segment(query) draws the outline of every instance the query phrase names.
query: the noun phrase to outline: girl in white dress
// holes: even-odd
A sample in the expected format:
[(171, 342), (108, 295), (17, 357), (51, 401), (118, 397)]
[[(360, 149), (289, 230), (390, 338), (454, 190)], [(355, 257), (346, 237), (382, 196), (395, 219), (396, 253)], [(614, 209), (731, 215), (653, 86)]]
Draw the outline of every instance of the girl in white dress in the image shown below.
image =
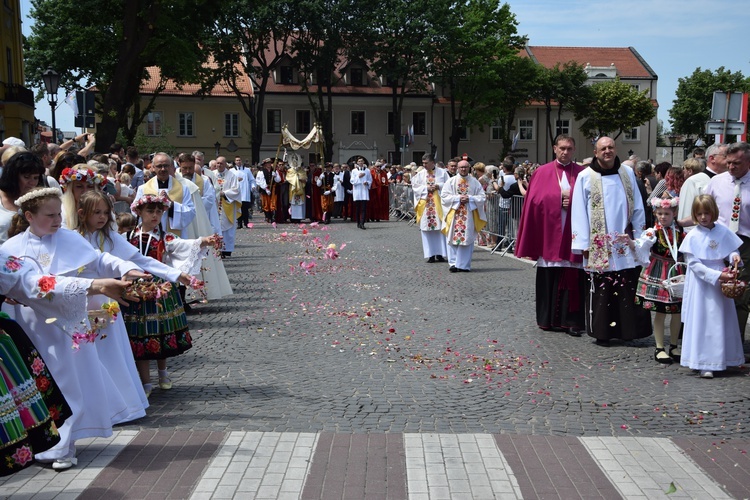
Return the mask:
[[(152, 258), (143, 255), (120, 234), (111, 230), (113, 222), (111, 201), (108, 195), (100, 191), (88, 191), (81, 196), (78, 211), (78, 232), (99, 252), (106, 252), (126, 261), (134, 262), (139, 268), (167, 281), (178, 282), (189, 285), (191, 281), (190, 275)], [(95, 344), (98, 351), (113, 379), (120, 381), (128, 377), (137, 388), (143, 410), (148, 407), (147, 394), (141, 383), (127, 331), (122, 316), (118, 314), (113, 323), (109, 324), (104, 331), (113, 342), (100, 342)], [(95, 311), (105, 304), (107, 308), (113, 307), (113, 302), (102, 295), (89, 300), (89, 309)]]
[(725, 268), (725, 258), (736, 266), (740, 261), (738, 250), (743, 241), (726, 226), (715, 223), (718, 218), (719, 211), (713, 196), (701, 195), (695, 198), (692, 207), (692, 219), (698, 224), (685, 238), (679, 249), (684, 255), (688, 267), (683, 298), (683, 317), (684, 324), (681, 365), (699, 371), (702, 378), (713, 378), (713, 372), (725, 370), (727, 366), (738, 366), (744, 363), (743, 349), (734, 301), (721, 293), (720, 283), (734, 279), (734, 272)]
[[(41, 354), (72, 410), (72, 415), (59, 430), (61, 441), (53, 448), (34, 457), (40, 461), (52, 462), (55, 469), (61, 470), (75, 465), (75, 441), (86, 437), (109, 437), (112, 433), (112, 422), (132, 411), (117, 386), (131, 382), (112, 379), (102, 362), (92, 342), (106, 342), (84, 317), (74, 326), (76, 334), (61, 332), (58, 322), (48, 322), (48, 317), (20, 304), (8, 311), (26, 332)], [(99, 256), (81, 236), (74, 232), (61, 228), (61, 191), (57, 188), (37, 188), (16, 200), (24, 215), (17, 216), (10, 231), (12, 237), (1, 246), (3, 251), (34, 261), (42, 273), (60, 276), (80, 277), (84, 272), (97, 277), (120, 277), (128, 274), (138, 278), (142, 273), (132, 273), (138, 266), (105, 254)]]

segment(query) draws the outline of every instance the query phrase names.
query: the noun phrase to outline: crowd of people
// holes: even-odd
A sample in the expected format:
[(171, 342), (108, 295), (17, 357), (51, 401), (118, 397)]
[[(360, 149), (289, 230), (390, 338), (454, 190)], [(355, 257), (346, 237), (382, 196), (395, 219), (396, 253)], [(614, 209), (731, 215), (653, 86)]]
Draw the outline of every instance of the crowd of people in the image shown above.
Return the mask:
[[(0, 180), (0, 291), (3, 295), (0, 340), (0, 438), (0, 475), (14, 473), (35, 461), (50, 463), (53, 470), (64, 470), (76, 465), (76, 440), (112, 435), (112, 426), (145, 416), (151, 391), (173, 388), (166, 361), (193, 347), (187, 316), (197, 304), (225, 297), (233, 292), (221, 259), (231, 257), (235, 231), (243, 216), (243, 191), (239, 182), (254, 179), (248, 169), (229, 169), (223, 156), (216, 159), (216, 171), (204, 168), (201, 152), (179, 154), (176, 160), (162, 152), (141, 160), (136, 149), (113, 145), (110, 154), (89, 154), (94, 138), (83, 134), (54, 152), (59, 146), (40, 144), (29, 150), (17, 144), (3, 144)], [(156, 361), (157, 381), (152, 383), (152, 361)], [(76, 142), (83, 143), (78, 151), (67, 150)]]
[[(202, 151), (182, 152), (175, 159), (163, 152), (141, 158), (136, 148), (113, 144), (109, 154), (93, 154), (93, 136), (83, 134), (62, 145), (39, 144), (29, 150), (7, 139), (0, 154), (0, 291), (4, 298), (0, 320), (0, 360), (4, 377), (0, 382), (1, 475), (13, 473), (37, 460), (61, 471), (76, 465), (76, 440), (111, 435), (113, 425), (144, 417), (152, 390), (173, 388), (166, 361), (192, 348), (188, 316), (199, 303), (221, 298), (233, 293), (223, 263), (233, 255), (236, 231), (250, 227), (256, 209), (269, 225), (308, 220), (329, 224), (335, 217), (366, 230), (366, 223), (389, 219), (391, 185), (409, 185), (427, 264), (445, 262), (450, 273), (470, 272), (475, 245), (497, 245), (512, 217), (519, 217), (514, 253), (536, 261), (536, 318), (539, 329), (581, 336), (584, 332), (602, 345), (654, 336), (656, 363), (681, 363), (706, 377), (744, 363), (743, 342), (750, 304), (750, 293), (740, 285), (750, 274), (742, 264), (750, 258), (750, 145), (711, 145), (702, 157), (687, 159), (682, 167), (617, 157), (613, 139), (599, 138), (592, 158), (577, 165), (575, 140), (563, 134), (554, 143), (555, 160), (543, 165), (519, 164), (509, 156), (497, 167), (459, 157), (442, 164), (426, 153), (420, 166), (395, 167), (380, 159), (369, 166), (361, 156), (349, 164), (303, 165), (297, 156), (264, 159), (257, 167), (220, 156), (205, 165)], [(524, 199), (522, 213), (513, 215), (508, 200)], [(497, 211), (497, 227), (487, 227), (489, 211)], [(156, 382), (152, 381), (152, 361), (156, 361)]]

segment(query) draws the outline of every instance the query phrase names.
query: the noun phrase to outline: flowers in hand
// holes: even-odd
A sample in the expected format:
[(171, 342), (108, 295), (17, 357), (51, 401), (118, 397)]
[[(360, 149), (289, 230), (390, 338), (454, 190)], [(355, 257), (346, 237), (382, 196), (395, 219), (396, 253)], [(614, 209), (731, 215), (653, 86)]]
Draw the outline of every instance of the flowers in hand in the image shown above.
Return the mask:
[(195, 276), (190, 276), (190, 281), (189, 285), (192, 289), (197, 290), (201, 290), (205, 288), (205, 282), (199, 279)]

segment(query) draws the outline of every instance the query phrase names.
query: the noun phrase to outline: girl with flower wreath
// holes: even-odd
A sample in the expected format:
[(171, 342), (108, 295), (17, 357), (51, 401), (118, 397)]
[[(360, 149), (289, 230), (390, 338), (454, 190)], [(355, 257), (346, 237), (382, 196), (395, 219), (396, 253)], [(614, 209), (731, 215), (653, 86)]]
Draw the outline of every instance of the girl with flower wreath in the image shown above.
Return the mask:
[[(49, 450), (35, 456), (36, 460), (52, 462), (54, 469), (61, 470), (75, 465), (75, 441), (86, 437), (109, 437), (112, 433), (112, 422), (124, 416), (144, 411), (138, 397), (123, 397), (124, 394), (136, 395), (140, 386), (128, 380), (114, 380), (99, 356), (96, 347), (90, 344), (99, 337), (96, 327), (92, 328), (85, 313), (78, 319), (78, 323), (64, 329), (67, 335), (60, 333), (61, 323), (58, 319), (50, 323), (50, 316), (17, 303), (10, 311), (38, 349), (71, 408), (72, 414), (60, 429), (60, 442)], [(144, 276), (134, 263), (121, 260), (107, 254), (97, 254), (79, 234), (61, 227), (61, 192), (59, 188), (37, 188), (15, 200), (22, 213), (15, 217), (9, 235), (13, 236), (0, 247), (5, 252), (20, 256), (38, 266), (42, 273), (52, 274), (39, 280), (37, 297), (54, 301), (56, 280), (60, 277), (80, 277), (84, 275), (97, 277)], [(96, 342), (108, 342), (99, 338)]]
[[(674, 264), (683, 260), (677, 249), (685, 237), (685, 232), (676, 220), (679, 198), (673, 198), (653, 198), (650, 202), (656, 222), (655, 226), (644, 231), (637, 243), (640, 254), (650, 251), (649, 257), (641, 260), (648, 260), (648, 264), (641, 270), (636, 291), (636, 304), (649, 311), (654, 312), (653, 329), (656, 347), (654, 357), (657, 362), (664, 364), (680, 361), (680, 354), (678, 343), (681, 325), (681, 297), (673, 297), (663, 283), (667, 278), (685, 274), (685, 266)], [(670, 316), (670, 345), (669, 352), (665, 352), (664, 333), (667, 316)]]
[[(157, 360), (159, 387), (163, 390), (172, 389), (172, 383), (167, 370), (167, 358), (179, 355), (193, 346), (182, 301), (176, 287), (172, 287), (170, 282), (157, 277), (150, 283), (137, 283), (136, 288), (142, 290), (140, 302), (129, 305), (123, 309), (123, 316), (140, 377), (145, 392), (148, 396), (152, 389), (150, 369), (150, 360)], [(183, 284), (185, 275), (197, 275), (200, 271), (201, 260), (207, 253), (206, 247), (215, 243), (215, 236), (193, 239), (182, 239), (171, 233), (164, 231), (160, 222), (163, 214), (171, 205), (169, 198), (162, 195), (143, 195), (131, 204), (131, 208), (138, 218), (138, 227), (127, 234), (127, 239), (141, 255), (150, 257), (180, 271)], [(199, 286), (195, 279), (187, 279), (192, 288)]]
[[(106, 252), (124, 260), (132, 262), (142, 269), (169, 282), (180, 282), (188, 286), (191, 282), (191, 276), (157, 260), (139, 253), (137, 248), (129, 243), (124, 236), (111, 229), (114, 223), (112, 202), (109, 196), (103, 192), (94, 190), (83, 193), (79, 203), (78, 214), (79, 224), (77, 230), (91, 245), (98, 252)], [(99, 342), (95, 344), (114, 380), (129, 378), (142, 389), (142, 384), (137, 369), (127, 330), (121, 314), (115, 313), (112, 322), (105, 325), (101, 333), (107, 335), (113, 342)], [(103, 296), (97, 296), (89, 300), (89, 310), (95, 315), (101, 315), (102, 309), (109, 311), (116, 307), (116, 303)], [(138, 390), (144, 409), (148, 407), (146, 390)]]
[(63, 191), (62, 202), (63, 227), (68, 229), (75, 230), (78, 226), (78, 215), (77, 210), (79, 201), (82, 194), (87, 191), (95, 189), (102, 191), (108, 182), (106, 177), (91, 170), (87, 164), (83, 163), (62, 170), (59, 179), (60, 186)]

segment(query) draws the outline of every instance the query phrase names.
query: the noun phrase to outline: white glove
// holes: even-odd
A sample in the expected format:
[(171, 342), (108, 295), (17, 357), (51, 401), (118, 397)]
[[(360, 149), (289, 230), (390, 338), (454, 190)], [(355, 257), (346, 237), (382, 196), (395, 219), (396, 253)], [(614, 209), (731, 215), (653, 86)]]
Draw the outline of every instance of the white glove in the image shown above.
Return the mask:
[(326, 192), (325, 190), (324, 195), (327, 196), (331, 194), (331, 191), (329, 190), (327, 191)]
[(269, 195), (271, 194), (271, 191), (269, 189), (265, 189), (266, 194)]
[(352, 190), (348, 190), (346, 191), (348, 194), (352, 194), (354, 192)]

